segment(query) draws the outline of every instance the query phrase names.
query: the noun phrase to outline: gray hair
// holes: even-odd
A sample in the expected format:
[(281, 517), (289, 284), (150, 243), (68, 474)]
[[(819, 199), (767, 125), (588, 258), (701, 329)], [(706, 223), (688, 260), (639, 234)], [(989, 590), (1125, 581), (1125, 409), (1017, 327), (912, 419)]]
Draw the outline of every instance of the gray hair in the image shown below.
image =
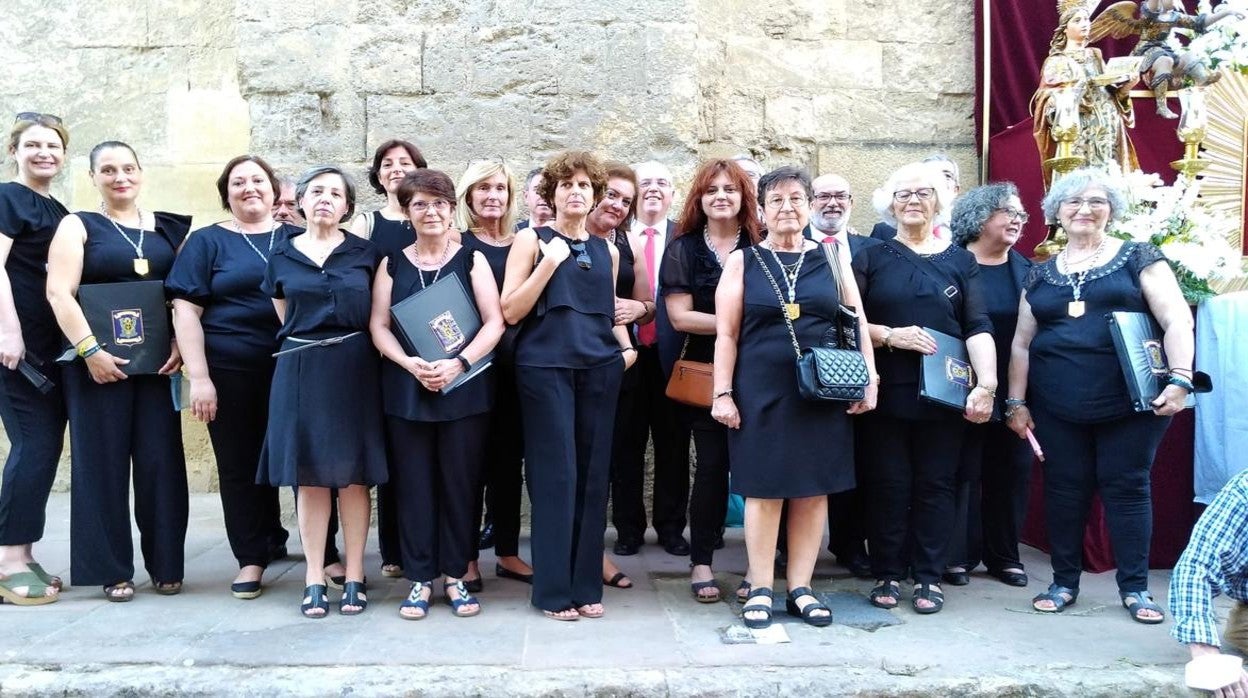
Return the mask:
[(944, 153), (935, 153), (924, 158), (921, 162), (926, 163), (942, 162), (949, 163), (952, 167), (955, 181), (960, 181), (960, 168), (957, 162), (948, 155)]
[(1090, 188), (1098, 187), (1104, 189), (1110, 205), (1108, 222), (1116, 221), (1125, 211), (1128, 205), (1125, 196), (1109, 173), (1099, 168), (1081, 168), (1062, 177), (1052, 184), (1042, 203), (1043, 211), (1047, 221), (1057, 221), (1062, 200), (1075, 197)]
[(765, 202), (767, 192), (783, 182), (790, 181), (795, 181), (801, 184), (808, 200), (814, 198), (810, 175), (805, 169), (794, 166), (783, 166), (762, 175), (758, 183), (758, 199), (760, 206)]
[(921, 180), (935, 190), (935, 200), (936, 204), (933, 220), (933, 225), (940, 213), (946, 210), (950, 205), (946, 198), (946, 193), (938, 174), (931, 166), (921, 162), (914, 162), (902, 166), (893, 172), (880, 187), (873, 192), (871, 204), (883, 221), (895, 227), (898, 223), (893, 207), (893, 196), (900, 182), (915, 179)]
[(341, 168), (331, 165), (319, 165), (306, 170), (299, 178), (296, 184), (296, 207), (300, 215), (306, 219), (307, 217), (300, 203), (304, 197), (311, 182), (315, 179), (326, 174), (334, 174), (340, 176), (346, 189), (347, 203), (347, 211), (341, 220), (349, 220), (354, 213), (356, 198), (356, 186), (352, 178)]
[(983, 226), (996, 211), (1006, 205), (1010, 198), (1019, 196), (1017, 188), (1011, 181), (978, 186), (966, 192), (956, 199), (952, 207), (950, 224), (955, 244), (964, 247), (979, 239)]

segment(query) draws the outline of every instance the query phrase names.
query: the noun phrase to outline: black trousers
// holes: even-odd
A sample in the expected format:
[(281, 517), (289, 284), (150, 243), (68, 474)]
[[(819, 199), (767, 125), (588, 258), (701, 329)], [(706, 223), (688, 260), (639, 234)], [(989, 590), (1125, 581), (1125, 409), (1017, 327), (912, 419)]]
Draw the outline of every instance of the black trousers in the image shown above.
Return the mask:
[(533, 605), (549, 612), (602, 601), (602, 560), (613, 422), (623, 366), (621, 359), (603, 367), (580, 369), (520, 367), (516, 375), (524, 427), (526, 477), (532, 509)]
[(266, 431), (272, 370), (239, 371), (210, 367), (210, 376), (217, 391), (218, 411), (215, 420), (208, 423), (208, 430), (216, 460), (226, 532), (232, 552), (240, 567), (251, 565), (268, 566), (270, 546), (275, 542), (275, 530), (281, 528), (280, 509), (277, 488), (256, 484), (257, 469)]
[(1025, 518), (1029, 494), (1028, 486), (1034, 457), (1029, 444), (1001, 422), (967, 426), (957, 484), (955, 525), (952, 532), (949, 550), (949, 566), (973, 569), (982, 561), (989, 571), (998, 571), (1009, 568), (1023, 569), (1018, 547), (1020, 532)]
[(36, 367), (58, 386), (46, 395), (36, 390), (20, 373), (0, 367), (0, 417), (10, 443), (9, 453), (0, 476), (0, 545), (26, 545), (40, 540), (44, 534), (47, 501), (55, 478), (58, 463), (63, 446), (67, 419), (59, 365), (43, 364)]
[[(394, 492), (392, 483), (377, 485), (376, 492), (377, 522), (379, 550), (383, 565), (390, 564), (401, 565), (401, 549), (398, 520), (399, 515), (397, 498)], [(392, 450), (387, 458), (391, 464), (390, 479), (394, 479), (393, 461), (395, 457)]]
[(689, 407), (692, 435), (696, 451), (695, 469), (690, 501), (690, 535), (691, 563), (695, 565), (712, 565), (715, 545), (723, 530), (729, 492), (729, 462), (726, 427), (711, 418), (708, 411)]
[(487, 504), (494, 527), (494, 551), (497, 557), (515, 556), (519, 554), (519, 543), (523, 489), (523, 432), (518, 394), (516, 389), (515, 366), (497, 363), (489, 370), (497, 370), (495, 407), (492, 411), (486, 453), (484, 485), (478, 492), (477, 523), (481, 521), (482, 503)]
[(1116, 579), (1120, 592), (1144, 591), (1148, 584), (1148, 559), (1152, 527), (1151, 468), (1158, 447), (1171, 419), (1147, 412), (1134, 414), (1110, 421), (1090, 424), (1070, 422), (1036, 404), (1032, 409), (1036, 438), (1044, 447), (1046, 459), (1043, 465), (1046, 524), (1055, 584), (1078, 590), (1082, 566), (1083, 537), (1088, 510), (1094, 494), (1100, 493), (1117, 569)]
[(476, 548), (477, 532), (474, 511), (475, 494), (479, 489), (489, 425), (488, 412), (445, 422), (419, 422), (387, 416), (386, 423), (395, 458), (392, 464), (393, 488), (397, 510), (402, 566), (406, 577), (413, 581), (430, 581), (441, 575), (462, 578)]
[(687, 524), (687, 511), (689, 503), (689, 455), (690, 431), (685, 421), (678, 418), (677, 405), (665, 396), (667, 378), (663, 373), (656, 346), (638, 348), (638, 359), (632, 370), (638, 372), (636, 395), (631, 406), (618, 466), (612, 477), (612, 519), (619, 538), (641, 540), (647, 527), (644, 499), (645, 457), (648, 438), (654, 440), (654, 466), (651, 521), (660, 539), (682, 535)]
[(829, 550), (842, 562), (865, 555), (867, 534), (867, 511), (864, 492), (864, 466), (867, 460), (865, 438), (862, 433), (862, 419), (854, 419), (854, 445), (856, 482), (857, 486), (853, 489), (828, 495)]
[(899, 418), (874, 412), (861, 416), (867, 466), (864, 472), (869, 508), (869, 541), (873, 574), (879, 579), (903, 579), (908, 567), (912, 568), (914, 580), (919, 583), (938, 583), (945, 565), (949, 532), (953, 524), (955, 486), (965, 422), (960, 415), (950, 411), (950, 415), (926, 421)]
[(140, 535), (140, 544), (147, 572), (155, 583), (182, 581), (184, 573), (184, 548), (189, 509), (186, 468), (182, 444), (180, 414), (172, 408), (169, 377), (146, 375), (102, 385), (94, 383), (83, 363), (77, 360), (63, 370), (71, 443), (71, 574), (74, 585), (104, 585), (134, 579), (134, 567), (129, 504), (131, 469), (133, 464), (134, 516)]

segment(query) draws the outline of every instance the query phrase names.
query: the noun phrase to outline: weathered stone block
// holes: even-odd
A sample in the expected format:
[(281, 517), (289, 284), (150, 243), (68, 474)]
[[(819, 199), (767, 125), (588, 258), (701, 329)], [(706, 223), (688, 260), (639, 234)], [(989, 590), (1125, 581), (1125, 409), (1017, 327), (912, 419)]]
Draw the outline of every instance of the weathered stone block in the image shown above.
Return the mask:
[[(149, 7), (143, 2), (127, 4), (82, 2), (76, 3), (73, 23), (64, 35), (70, 47), (141, 47), (147, 44), (147, 24)], [(34, 17), (40, 17), (43, 6), (35, 12)]]
[(921, 4), (897, 2), (893, 0), (859, 0), (848, 14), (847, 33), (850, 37), (867, 38), (883, 42), (927, 41), (942, 43), (974, 43), (974, 3), (963, 0), (933, 0)]
[(419, 94), (422, 90), (422, 48), (424, 38), (422, 32), (409, 25), (400, 26), (386, 25), (357, 25), (352, 28), (350, 35), (352, 46), (350, 57), (350, 83), (353, 88), (364, 93), (395, 94)]
[(696, 0), (650, 0), (641, 3), (589, 2), (582, 0), (511, 0), (493, 3), (490, 21), (499, 24), (561, 24), (567, 31), (576, 31), (588, 23), (602, 24), (623, 23), (641, 24), (655, 22), (679, 22), (689, 17)]
[(146, 44), (150, 46), (197, 46), (232, 47), (234, 43), (234, 8), (231, 4), (217, 0), (147, 0)]
[(247, 102), (242, 98), (236, 83), (228, 82), (215, 89), (193, 89), (175, 85), (168, 92), (166, 106), (169, 117), (167, 149), (166, 157), (175, 162), (224, 162), (237, 155), (248, 152), (251, 144), (250, 111)]
[(332, 92), (352, 84), (350, 53), (351, 41), (348, 28), (338, 25), (320, 24), (299, 30), (270, 31), (267, 27), (256, 23), (247, 23), (240, 27), (238, 53), (240, 81), (244, 93)]
[(813, 97), (813, 105), (823, 139), (852, 142), (939, 143), (943, 142), (963, 144), (973, 142), (973, 95), (947, 95), (889, 92), (878, 90), (847, 90), (832, 94), (820, 94)]
[[(234, 3), (234, 14), (241, 29), (250, 24), (256, 24), (273, 33), (277, 33), (302, 30), (318, 24), (346, 26), (352, 23), (356, 3), (352, 0), (331, 0), (317, 4), (314, 9), (306, 8), (295, 9), (288, 0), (242, 0)], [(240, 44), (244, 40), (240, 30)]]
[(883, 88), (881, 67), (882, 49), (880, 44), (867, 40), (838, 40), (818, 42), (732, 37), (727, 41), (726, 54), (727, 69), (733, 80), (771, 88), (788, 87), (831, 89), (844, 88)]
[(968, 42), (949, 44), (911, 43), (896, 43), (884, 44), (882, 63), (883, 80), (890, 90), (910, 92), (973, 94), (975, 87), (975, 60), (973, 43)]
[(696, 17), (703, 32), (720, 37), (736, 35), (752, 38), (779, 38), (809, 41), (863, 37), (847, 37), (847, 0), (700, 0), (696, 4)]
[(359, 159), (364, 139), (364, 98), (350, 92), (321, 94), (301, 93), (277, 95), (254, 95), (249, 99), (252, 128), (252, 151), (276, 162), (289, 163), (301, 168), (314, 164), (354, 162)]

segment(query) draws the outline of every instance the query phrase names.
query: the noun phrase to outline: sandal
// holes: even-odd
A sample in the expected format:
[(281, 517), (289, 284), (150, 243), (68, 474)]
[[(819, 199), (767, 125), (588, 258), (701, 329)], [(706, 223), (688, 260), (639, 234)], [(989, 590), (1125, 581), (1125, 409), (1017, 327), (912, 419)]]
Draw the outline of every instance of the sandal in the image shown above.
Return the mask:
[(543, 615), (547, 618), (559, 621), (578, 621), (581, 617), (580, 613), (574, 606), (557, 611), (542, 610)]
[[(826, 627), (833, 622), (831, 610), (823, 603), (815, 595), (810, 587), (800, 587), (789, 591), (786, 601), (786, 610), (789, 615), (801, 618), (806, 624), (817, 627)], [(815, 600), (803, 606), (798, 607), (797, 600), (808, 596)], [(827, 611), (826, 615), (813, 615), (820, 610)]]
[[(407, 598), (400, 604), (399, 615), (403, 618), (409, 620), (420, 620), (425, 618), (428, 614), (432, 589), (428, 583), (416, 581), (412, 583)], [(429, 596), (424, 595), (425, 590), (429, 590)], [(404, 610), (412, 610), (412, 613), (405, 613)]]
[(601, 618), (605, 613), (605, 609), (601, 603), (595, 603), (591, 604), (585, 604), (575, 607), (578, 615), (585, 618), (594, 619)]
[(59, 576), (51, 575), (37, 562), (32, 562), (27, 564), (28, 569), (36, 574), (45, 585), (56, 589), (58, 592), (66, 590), (67, 586)]
[(398, 578), (403, 576), (401, 565), (393, 563), (386, 563), (381, 566), (381, 573), (383, 577), (390, 578)]
[[(939, 612), (943, 609), (944, 599), (942, 591), (935, 589), (936, 585), (931, 583), (921, 583), (915, 586), (914, 592), (912, 598), (912, 607), (915, 612), (921, 614), (934, 614)], [(919, 604), (923, 600), (930, 601), (933, 605), (925, 607)]]
[(134, 595), (134, 583), (131, 581), (124, 581), (113, 584), (104, 586), (103, 590), (108, 601), (113, 602), (128, 602), (132, 600)]
[[(1155, 602), (1151, 593), (1145, 590), (1120, 594), (1123, 607), (1127, 610), (1132, 619), (1143, 624), (1161, 624), (1164, 620), (1164, 610)], [(1153, 611), (1157, 613), (1156, 617), (1140, 616), (1141, 611)]]
[(182, 591), (183, 585), (183, 581), (176, 581), (172, 582), (154, 583), (154, 590), (159, 594), (168, 596), (177, 595)]
[(328, 609), (327, 588), (325, 584), (308, 585), (305, 589), (305, 599), (301, 605), (301, 613), (306, 617), (312, 619), (317, 619), (324, 618), (328, 613)]
[[(1049, 586), (1046, 592), (1037, 595), (1032, 599), (1033, 610), (1043, 613), (1062, 613), (1067, 607), (1075, 605), (1080, 590), (1061, 586), (1055, 583)], [(1036, 605), (1042, 601), (1048, 601), (1054, 604), (1053, 608), (1043, 608)]]
[[(703, 582), (691, 582), (690, 586), (692, 595), (697, 602), (707, 604), (718, 603), (721, 599), (721, 592), (715, 579)], [(713, 590), (714, 594), (702, 594), (703, 590)]]
[[(868, 597), (870, 602), (873, 606), (887, 610), (891, 610), (898, 607), (900, 600), (900, 582), (896, 580), (887, 579), (882, 581), (870, 590)], [(892, 603), (883, 603), (882, 599), (890, 599)]]
[[(773, 596), (772, 588), (764, 587), (753, 587), (746, 602), (742, 609), (742, 620), (747, 628), (756, 629), (763, 629), (769, 627), (772, 622), (772, 610), (771, 603)], [(761, 618), (746, 618), (745, 613), (761, 613), (765, 615)], [(766, 599), (766, 603), (750, 603), (757, 599)]]
[(633, 587), (632, 581), (622, 572), (618, 572), (609, 579), (604, 579), (604, 585), (621, 589), (629, 589)]
[[(454, 615), (461, 618), (473, 617), (481, 613), (481, 606), (477, 599), (471, 595), (465, 581), (461, 579), (457, 581), (444, 583), (444, 590), (447, 594), (447, 602), (451, 605)], [(449, 592), (452, 588), (456, 591), (458, 598), (451, 598)], [(466, 606), (477, 606), (471, 610), (461, 610)]]
[[(27, 571), (5, 576), (0, 574), (0, 602), (7, 602), (22, 606), (30, 606), (43, 605), (55, 602), (60, 598), (58, 593), (48, 594), (48, 590), (56, 588), (44, 582), (34, 571)], [(19, 587), (26, 587), (26, 594), (20, 594), (13, 590)]]
[(736, 597), (739, 604), (744, 605), (748, 599), (751, 588), (751, 584), (748, 580), (744, 579), (739, 584), (735, 592)]
[[(366, 582), (360, 581), (347, 581), (344, 585), (343, 592), (339, 606), (340, 614), (351, 616), (361, 614), (368, 606)], [(347, 606), (358, 607), (354, 610), (347, 610)]]

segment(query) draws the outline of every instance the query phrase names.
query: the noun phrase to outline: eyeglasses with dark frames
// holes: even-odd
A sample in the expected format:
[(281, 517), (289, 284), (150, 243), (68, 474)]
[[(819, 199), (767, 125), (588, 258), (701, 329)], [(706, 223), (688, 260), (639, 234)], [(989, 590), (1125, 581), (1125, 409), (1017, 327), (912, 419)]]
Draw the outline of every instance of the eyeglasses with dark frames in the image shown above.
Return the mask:
[(22, 121), (40, 122), (45, 120), (56, 125), (63, 125), (63, 120), (58, 116), (51, 114), (29, 111), (20, 112), (15, 115), (15, 123)]

